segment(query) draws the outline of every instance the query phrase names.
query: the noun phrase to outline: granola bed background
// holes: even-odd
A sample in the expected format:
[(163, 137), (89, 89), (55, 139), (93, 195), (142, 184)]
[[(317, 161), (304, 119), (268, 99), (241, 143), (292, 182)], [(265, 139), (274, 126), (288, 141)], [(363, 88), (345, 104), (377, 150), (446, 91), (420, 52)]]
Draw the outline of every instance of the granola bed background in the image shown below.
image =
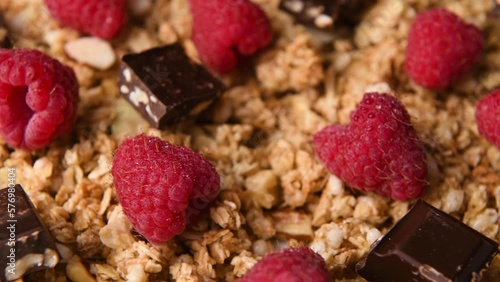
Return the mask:
[[(355, 30), (343, 29), (330, 36), (308, 30), (277, 9), (278, 0), (256, 0), (265, 10), (272, 22), (275, 39), (273, 46), (253, 58), (245, 70), (223, 79), (230, 87), (197, 124), (191, 120), (161, 131), (150, 128), (119, 95), (117, 84), (117, 64), (103, 72), (70, 58), (64, 46), (82, 36), (72, 29), (62, 28), (50, 18), (41, 0), (0, 0), (0, 7), (4, 14), (16, 47), (38, 48), (74, 68), (81, 86), (79, 113), (74, 135), (57, 140), (49, 148), (32, 153), (10, 150), (0, 139), (0, 187), (7, 187), (7, 168), (17, 168), (17, 181), (28, 190), (44, 221), (59, 243), (62, 262), (55, 270), (36, 274), (25, 280), (40, 281), (183, 281), (231, 281), (241, 276), (265, 253), (287, 246), (309, 245), (324, 257), (333, 276), (340, 281), (364, 281), (355, 275), (354, 266), (367, 252), (370, 245), (408, 211), (410, 202), (395, 202), (379, 196), (355, 192), (327, 172), (314, 155), (311, 144), (312, 134), (330, 123), (348, 123), (350, 113), (367, 90), (386, 91), (398, 97), (408, 109), (415, 127), (427, 150), (431, 186), (423, 198), (435, 206), (457, 217), (489, 237), (499, 241), (500, 183), (500, 151), (478, 136), (474, 116), (475, 104), (479, 97), (500, 86), (500, 21), (490, 16), (492, 1), (415, 1), (381, 0), (368, 12)], [(134, 231), (118, 205), (109, 171), (114, 149), (120, 141), (139, 132), (159, 136), (174, 143), (187, 145), (202, 153), (215, 164), (222, 180), (222, 193), (206, 219), (165, 245), (155, 247), (147, 243)], [(437, 5), (446, 7), (481, 28), (486, 38), (486, 47), (479, 66), (447, 92), (435, 93), (414, 85), (405, 74), (403, 66), (407, 31), (416, 12)], [(186, 0), (130, 0), (132, 20), (121, 37), (111, 42), (116, 58), (130, 52), (137, 52), (162, 44), (182, 42), (193, 59), (198, 57), (190, 38), (190, 15)], [(485, 281), (500, 280), (500, 255), (497, 255), (486, 274)], [(96, 61), (110, 60), (108, 52), (94, 53)]]

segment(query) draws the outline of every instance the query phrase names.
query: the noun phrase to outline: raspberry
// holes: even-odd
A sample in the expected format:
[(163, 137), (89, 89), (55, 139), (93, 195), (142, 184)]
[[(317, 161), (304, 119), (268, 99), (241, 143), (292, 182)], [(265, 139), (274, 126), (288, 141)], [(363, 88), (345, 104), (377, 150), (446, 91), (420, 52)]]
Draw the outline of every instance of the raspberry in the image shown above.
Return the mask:
[(210, 206), (209, 203), (213, 202), (218, 196), (220, 185), (220, 178), (211, 165), (203, 156), (186, 147), (177, 146), (177, 155), (189, 161), (192, 165), (193, 175), (192, 179), (193, 183), (193, 187), (198, 187), (197, 192), (193, 194), (189, 200), (189, 203), (186, 212), (186, 217), (188, 222), (194, 222), (198, 220)]
[(76, 119), (76, 114), (78, 99), (78, 83), (74, 71), (56, 60), (36, 50), (16, 49), (0, 49), (0, 134), (9, 146), (26, 150), (34, 150), (44, 147), (57, 137), (70, 131)]
[(410, 28), (406, 53), (406, 71), (410, 78), (418, 84), (431, 89), (441, 89), (448, 86), (470, 70), (479, 59), (484, 44), (484, 40), (481, 31), (473, 25), (467, 24), (454, 14), (442, 8), (427, 10), (417, 15)]
[(105, 39), (109, 39), (115, 37), (120, 31), (127, 21), (127, 15), (125, 10), (126, 6), (126, 0), (45, 0), (48, 9), (53, 17), (63, 24), (88, 34)]
[(188, 223), (197, 218), (218, 196), (220, 184), (220, 178), (212, 165), (202, 156), (190, 149), (165, 142), (158, 138), (144, 135), (140, 135), (124, 141), (115, 152), (112, 170), (117, 195), (125, 213), (138, 232), (152, 243), (161, 244), (183, 232)]
[(415, 131), (410, 122), (410, 117), (403, 105), (395, 98), (387, 94), (367, 93), (351, 116), (351, 123), (347, 125), (332, 125), (315, 134), (314, 143), (317, 155), (331, 173), (335, 174), (353, 188), (370, 191), (402, 201), (420, 196), (426, 187), (427, 169), (425, 153)]
[(480, 134), (489, 141), (493, 143), (496, 147), (500, 149), (500, 89), (497, 89), (488, 95), (484, 97), (478, 102), (476, 112), (476, 118), (478, 129)]
[(245, 276), (237, 281), (240, 282), (301, 282), (306, 281), (325, 282), (332, 281), (328, 274), (325, 262), (323, 258), (309, 248), (304, 247), (286, 249), (280, 252), (272, 253), (267, 255), (256, 264), (252, 269), (247, 272)]
[(269, 44), (271, 40), (270, 24), (264, 12), (255, 4), (248, 0), (190, 0), (191, 9), (193, 20), (192, 39), (198, 51), (201, 60), (211, 69), (220, 74), (224, 74), (229, 72), (235, 68), (238, 59), (238, 55), (251, 55)]

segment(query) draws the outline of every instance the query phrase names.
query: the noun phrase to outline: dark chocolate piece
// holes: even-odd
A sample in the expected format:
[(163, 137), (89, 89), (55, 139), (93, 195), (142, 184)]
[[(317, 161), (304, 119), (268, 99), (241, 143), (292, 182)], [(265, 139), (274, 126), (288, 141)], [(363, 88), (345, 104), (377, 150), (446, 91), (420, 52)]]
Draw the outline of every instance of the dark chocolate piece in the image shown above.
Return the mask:
[(281, 0), (279, 7), (283, 10), (294, 16), (297, 21), (305, 25), (312, 26), (321, 29), (329, 29), (339, 22), (351, 24), (359, 20), (361, 14), (366, 8), (375, 2), (374, 0)]
[(433, 207), (420, 199), (411, 210), (383, 237), (373, 244), (372, 248), (366, 259), (356, 265), (357, 274), (372, 282), (381, 281), (391, 281), (462, 282), (479, 281), (485, 268), (498, 250), (498, 243), (490, 239), (453, 217)]
[(187, 117), (196, 115), (206, 108), (222, 91), (224, 87), (222, 83), (214, 77), (203, 67), (191, 61), (180, 44), (174, 44), (148, 50), (142, 53), (125, 55), (122, 59), (120, 71), (120, 92), (152, 126), (157, 128), (174, 123)]
[(19, 184), (13, 187), (9, 187), (0, 190), (0, 205), (1, 209), (0, 216), (0, 281), (13, 281), (27, 274), (44, 269), (53, 268), (59, 261), (59, 255), (57, 251), (55, 243), (50, 233), (43, 224), (35, 208), (23, 188)]

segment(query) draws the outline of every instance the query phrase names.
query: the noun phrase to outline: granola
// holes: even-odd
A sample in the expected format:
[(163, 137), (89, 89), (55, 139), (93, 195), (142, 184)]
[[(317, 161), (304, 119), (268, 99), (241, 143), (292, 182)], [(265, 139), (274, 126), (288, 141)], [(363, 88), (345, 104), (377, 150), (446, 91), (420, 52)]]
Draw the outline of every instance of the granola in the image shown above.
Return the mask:
[[(7, 168), (16, 167), (17, 181), (24, 186), (58, 244), (62, 262), (54, 269), (27, 277), (24, 281), (154, 281), (232, 281), (240, 277), (267, 253), (290, 246), (307, 245), (324, 257), (331, 274), (338, 281), (364, 281), (354, 272), (354, 265), (366, 255), (371, 245), (410, 209), (411, 203), (394, 201), (372, 194), (362, 194), (347, 187), (336, 177), (328, 173), (315, 156), (311, 143), (312, 135), (325, 126), (334, 123), (348, 123), (351, 112), (367, 90), (384, 91), (399, 98), (408, 110), (415, 128), (426, 149), (431, 187), (424, 195), (425, 200), (493, 239), (499, 241), (500, 185), (500, 151), (478, 135), (474, 115), (475, 105), (479, 97), (500, 86), (500, 20), (491, 16), (492, 1), (379, 0), (366, 13), (357, 27), (331, 34), (310, 30), (293, 21), (291, 17), (278, 8), (279, 0), (254, 0), (265, 10), (271, 21), (274, 34), (274, 44), (249, 62), (252, 72), (224, 77), (228, 90), (202, 115), (209, 123), (195, 123), (193, 119), (161, 130), (153, 129), (119, 96), (117, 62), (124, 54), (141, 51), (163, 44), (182, 43), (191, 59), (199, 61), (191, 39), (191, 18), (187, 0), (129, 0), (131, 22), (126, 32), (116, 40), (106, 41), (86, 37), (69, 28), (62, 27), (49, 16), (42, 0), (0, 0), (0, 6), (11, 40), (16, 48), (37, 48), (75, 69), (81, 88), (77, 123), (73, 135), (58, 139), (45, 149), (30, 153), (11, 149), (0, 139), (0, 186), (7, 186)], [(114, 150), (123, 139), (142, 132), (194, 148), (213, 162), (222, 179), (222, 193), (203, 219), (163, 246), (152, 245), (137, 234), (123, 212), (115, 194), (110, 169)], [(406, 37), (410, 23), (417, 12), (435, 6), (444, 6), (483, 29), (487, 46), (477, 69), (444, 93), (431, 92), (412, 83), (404, 73)], [(500, 281), (500, 255), (497, 255), (485, 273), (485, 281)], [(5, 31), (0, 28), (0, 42)]]

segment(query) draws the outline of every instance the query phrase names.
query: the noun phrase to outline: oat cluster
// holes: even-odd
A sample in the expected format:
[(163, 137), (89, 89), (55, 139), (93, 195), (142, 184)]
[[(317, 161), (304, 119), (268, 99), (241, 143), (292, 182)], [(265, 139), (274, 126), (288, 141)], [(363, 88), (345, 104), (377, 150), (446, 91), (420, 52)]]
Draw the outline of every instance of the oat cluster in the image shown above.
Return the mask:
[[(398, 98), (408, 111), (417, 135), (423, 144), (427, 159), (429, 187), (423, 195), (425, 200), (491, 238), (499, 241), (500, 185), (500, 150), (479, 135), (475, 117), (476, 101), (500, 86), (500, 20), (491, 17), (492, 1), (446, 0), (378, 1), (367, 12), (355, 28), (343, 30), (335, 36), (308, 30), (278, 9), (278, 0), (253, 0), (268, 16), (275, 37), (270, 47), (261, 51), (245, 65), (249, 72), (223, 77), (228, 88), (212, 107), (203, 114), (203, 123), (188, 121), (164, 130), (153, 129), (119, 96), (117, 59), (128, 53), (141, 51), (163, 44), (182, 43), (191, 59), (201, 61), (191, 38), (192, 22), (188, 0), (129, 0), (130, 20), (127, 28), (116, 40), (104, 41), (97, 38), (82, 42), (83, 35), (70, 28), (63, 27), (49, 15), (42, 0), (6, 0), (0, 2), (13, 42), (17, 48), (37, 48), (73, 68), (80, 85), (80, 98), (73, 136), (56, 140), (47, 147), (34, 153), (11, 149), (0, 139), (0, 186), (7, 187), (8, 167), (16, 167), (18, 181), (26, 189), (56, 241), (61, 255), (61, 267), (34, 275), (24, 280), (41, 281), (109, 282), (116, 281), (233, 281), (241, 277), (266, 254), (290, 246), (308, 246), (324, 258), (331, 277), (337, 281), (364, 281), (355, 274), (354, 265), (366, 255), (371, 245), (408, 211), (412, 201), (398, 202), (376, 194), (357, 192), (328, 172), (315, 154), (312, 144), (313, 135), (328, 125), (349, 123), (351, 114), (366, 92), (388, 93)], [(110, 171), (114, 152), (124, 139), (141, 133), (158, 137), (171, 143), (188, 147), (206, 156), (221, 176), (221, 193), (207, 212), (207, 217), (163, 245), (153, 246), (137, 234), (118, 201)], [(413, 84), (405, 72), (405, 54), (409, 28), (417, 13), (435, 6), (444, 7), (481, 29), (485, 38), (484, 52), (476, 68), (444, 91), (437, 93)], [(500, 277), (500, 255), (497, 255), (485, 273), (485, 281), (498, 281)], [(81, 46), (94, 46), (103, 52), (83, 53), (90, 48)]]

